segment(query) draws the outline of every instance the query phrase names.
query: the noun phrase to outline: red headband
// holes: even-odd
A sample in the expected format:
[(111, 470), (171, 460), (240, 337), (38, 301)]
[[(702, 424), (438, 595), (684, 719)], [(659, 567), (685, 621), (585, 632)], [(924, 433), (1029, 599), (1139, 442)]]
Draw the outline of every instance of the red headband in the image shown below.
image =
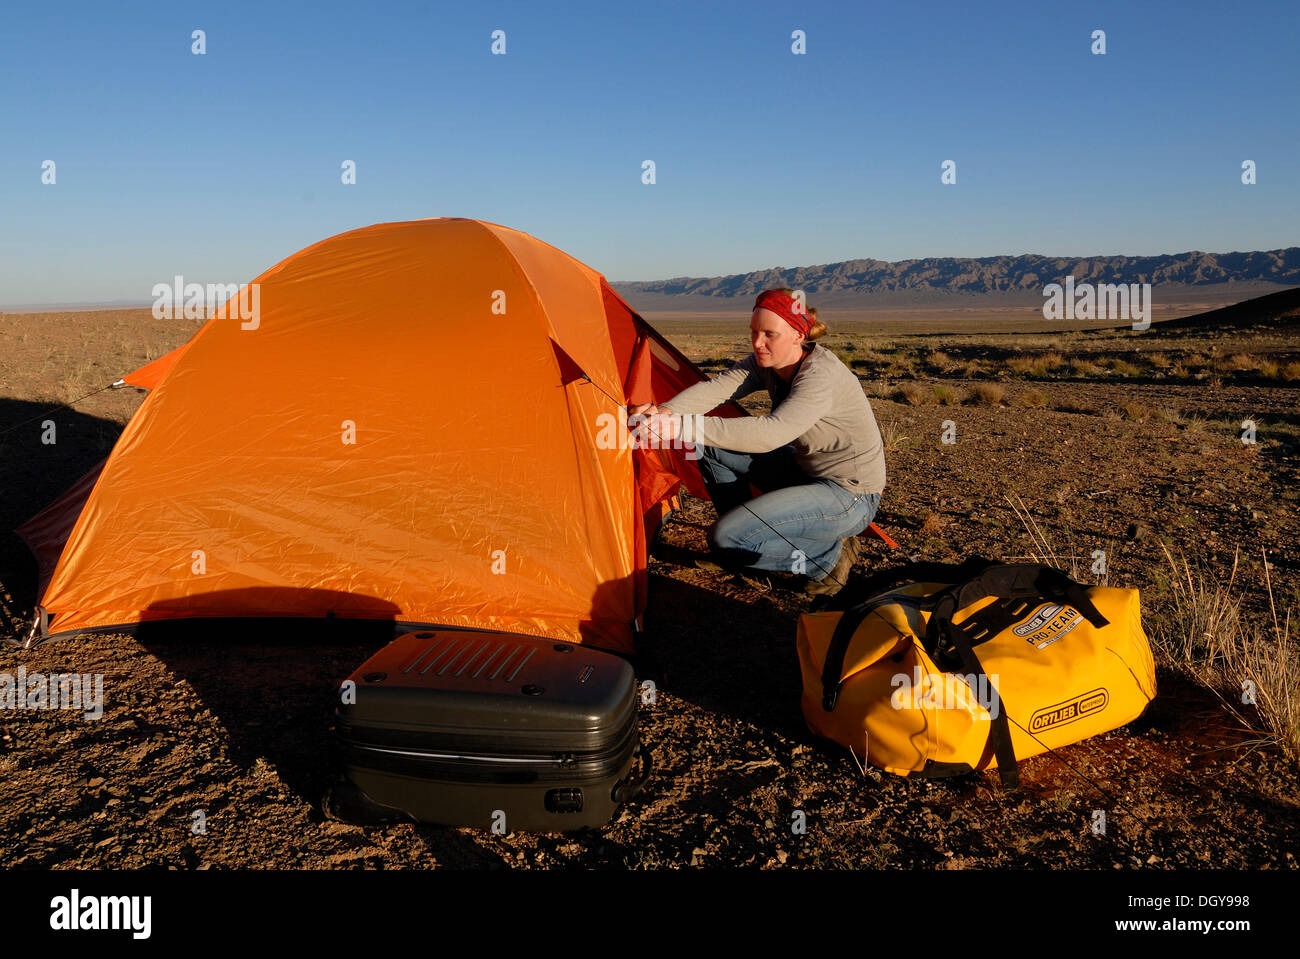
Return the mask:
[(782, 317), (798, 332), (806, 336), (811, 329), (814, 321), (803, 303), (790, 294), (774, 290), (768, 290), (761, 293), (756, 300), (754, 309), (766, 309)]

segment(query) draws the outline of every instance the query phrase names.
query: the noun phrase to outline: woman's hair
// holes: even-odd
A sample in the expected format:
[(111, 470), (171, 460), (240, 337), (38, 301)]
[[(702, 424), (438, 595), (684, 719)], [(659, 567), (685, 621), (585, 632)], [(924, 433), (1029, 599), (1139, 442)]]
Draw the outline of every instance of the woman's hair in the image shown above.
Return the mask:
[[(827, 326), (817, 318), (817, 309), (807, 305), (806, 310), (812, 322), (810, 330), (805, 336), (806, 341), (810, 343), (821, 337), (828, 332)], [(795, 292), (789, 288), (777, 288), (778, 291), (792, 296)]]

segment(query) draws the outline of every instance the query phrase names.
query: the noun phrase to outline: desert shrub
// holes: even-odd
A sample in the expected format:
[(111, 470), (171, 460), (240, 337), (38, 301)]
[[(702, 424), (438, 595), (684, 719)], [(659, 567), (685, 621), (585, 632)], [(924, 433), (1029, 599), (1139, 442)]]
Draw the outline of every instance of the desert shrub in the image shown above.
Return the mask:
[(885, 453), (893, 453), (909, 442), (910, 438), (902, 435), (900, 425), (890, 420), (881, 426), (882, 445)]
[(933, 387), (933, 396), (937, 404), (947, 406), (960, 405), (964, 399), (964, 395), (959, 391), (953, 387), (946, 384), (938, 384)]
[(918, 383), (906, 383), (899, 387), (896, 392), (896, 397), (913, 406), (923, 405), (926, 401), (927, 397), (927, 392)]
[(888, 365), (886, 371), (886, 375), (897, 377), (902, 376), (915, 377), (915, 360), (906, 353), (889, 355), (884, 358)]
[(1036, 377), (1042, 377), (1047, 375), (1052, 371), (1065, 365), (1066, 361), (1059, 352), (1051, 351), (1046, 353), (1027, 356), (1018, 356), (1009, 358), (1006, 362), (1007, 368), (1012, 372), (1023, 376)]
[(934, 512), (928, 512), (918, 530), (918, 532), (924, 535), (933, 535), (938, 533), (949, 524), (950, 520), (938, 513)]
[[(1182, 556), (1175, 558), (1162, 542), (1162, 549), (1170, 569), (1162, 615), (1148, 618), (1150, 636), (1157, 661), (1182, 671), (1217, 695), (1224, 707), (1247, 729), (1257, 729), (1261, 719), (1270, 736), (1293, 761), (1300, 762), (1300, 647), (1290, 633), (1290, 610), (1279, 616), (1274, 599), (1269, 562), (1264, 555), (1264, 575), (1269, 607), (1262, 615), (1247, 610), (1234, 586), (1239, 564), (1237, 555), (1226, 583), (1218, 570), (1203, 570)], [(1245, 689), (1251, 689), (1253, 702), (1249, 717), (1239, 710)]]
[(1047, 407), (1049, 403), (1049, 399), (1047, 395), (1041, 391), (1036, 389), (1030, 389), (1017, 395), (1014, 402), (1019, 406), (1029, 408), (1043, 408)]
[(993, 406), (1000, 405), (1005, 394), (1004, 388), (998, 384), (988, 383), (976, 384), (972, 389), (972, 398), (977, 404)]
[(931, 351), (926, 358), (926, 362), (930, 365), (941, 370), (947, 368), (952, 364), (952, 360), (947, 354), (940, 351)]
[(1062, 403), (1053, 404), (1052, 408), (1060, 412), (1082, 415), (1095, 415), (1097, 411), (1093, 407), (1075, 402), (1060, 402)]
[(1231, 372), (1235, 372), (1256, 370), (1259, 366), (1260, 362), (1259, 358), (1252, 354), (1244, 353), (1235, 353), (1220, 362), (1219, 369)]
[(1153, 415), (1152, 410), (1146, 404), (1135, 402), (1129, 402), (1122, 407), (1123, 418), (1132, 421), (1145, 422), (1151, 419)]
[(1040, 363), (1048, 370), (1053, 370), (1061, 366), (1065, 365), (1066, 362), (1059, 352), (1049, 351), (1040, 357)]
[(1147, 362), (1155, 369), (1160, 370), (1168, 370), (1172, 365), (1172, 361), (1167, 354), (1160, 352), (1156, 352), (1149, 354), (1146, 358)]

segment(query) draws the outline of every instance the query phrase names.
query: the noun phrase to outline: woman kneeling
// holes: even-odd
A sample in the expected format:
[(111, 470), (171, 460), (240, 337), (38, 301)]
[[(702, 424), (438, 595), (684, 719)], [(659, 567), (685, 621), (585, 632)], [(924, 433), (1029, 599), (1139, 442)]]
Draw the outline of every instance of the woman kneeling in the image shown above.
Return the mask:
[[(832, 352), (814, 343), (827, 329), (790, 289), (766, 290), (757, 297), (750, 323), (753, 352), (726, 372), (688, 388), (662, 404), (635, 407), (630, 413), (651, 417), (645, 426), (666, 441), (679, 437), (698, 446), (701, 472), (720, 518), (708, 536), (718, 564), (726, 568), (746, 567), (807, 574), (809, 593), (833, 593), (843, 586), (856, 555), (856, 537), (875, 517), (887, 480), (882, 440), (872, 409), (856, 376)], [(772, 412), (765, 416), (730, 418), (695, 415), (761, 390), (769, 392)]]

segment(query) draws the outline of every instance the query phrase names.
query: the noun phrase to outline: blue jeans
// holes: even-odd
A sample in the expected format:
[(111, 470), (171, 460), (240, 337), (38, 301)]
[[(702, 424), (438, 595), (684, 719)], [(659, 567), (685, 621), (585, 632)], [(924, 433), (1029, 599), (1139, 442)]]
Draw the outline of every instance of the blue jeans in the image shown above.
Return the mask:
[[(721, 518), (708, 537), (722, 564), (802, 574), (821, 581), (834, 567), (842, 547), (842, 540), (863, 531), (873, 519), (881, 500), (881, 493), (853, 494), (831, 479), (810, 479), (796, 464), (791, 446), (764, 454), (746, 454), (699, 445), (701, 472)], [(752, 500), (749, 482), (765, 492)]]

